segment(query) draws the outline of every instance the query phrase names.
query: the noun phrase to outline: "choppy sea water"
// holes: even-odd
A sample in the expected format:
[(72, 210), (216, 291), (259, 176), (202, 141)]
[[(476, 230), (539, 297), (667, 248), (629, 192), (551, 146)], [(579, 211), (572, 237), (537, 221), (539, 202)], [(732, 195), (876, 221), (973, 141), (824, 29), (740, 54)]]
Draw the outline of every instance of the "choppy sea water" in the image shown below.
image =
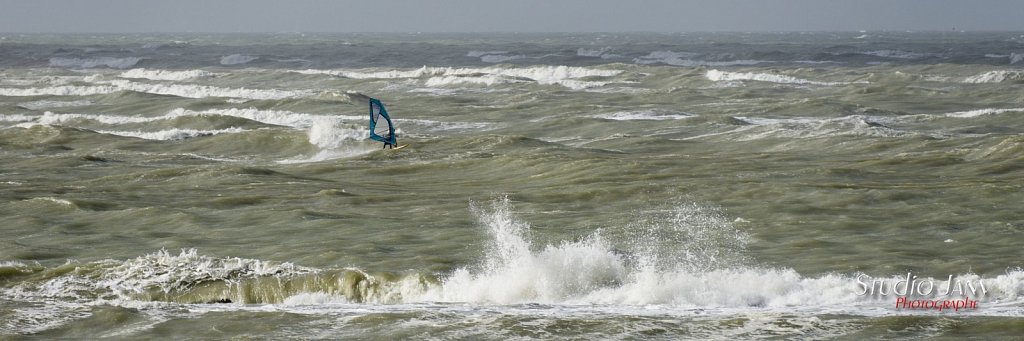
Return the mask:
[[(535, 339), (570, 338), (628, 339), (1014, 337), (1024, 334), (1024, 212), (1024, 32), (922, 33), (856, 32), (763, 34), (504, 34), (0, 35), (0, 336), (16, 339), (83, 338)], [(367, 109), (352, 97), (355, 92), (381, 98), (396, 121), (403, 150), (385, 150), (368, 139)]]

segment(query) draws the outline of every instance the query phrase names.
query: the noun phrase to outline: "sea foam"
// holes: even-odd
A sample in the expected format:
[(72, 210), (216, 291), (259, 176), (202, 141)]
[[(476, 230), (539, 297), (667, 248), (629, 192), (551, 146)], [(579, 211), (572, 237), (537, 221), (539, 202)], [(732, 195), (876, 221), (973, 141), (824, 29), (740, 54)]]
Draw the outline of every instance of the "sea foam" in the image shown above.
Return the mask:
[(202, 70), (192, 70), (178, 71), (151, 69), (138, 68), (126, 71), (120, 74), (119, 77), (124, 78), (131, 78), (155, 80), (179, 81), (214, 76), (214, 73)]
[(1001, 114), (1009, 112), (1024, 112), (1024, 108), (983, 108), (985, 109), (980, 109), (948, 113), (942, 115), (946, 117), (967, 118), (978, 117), (980, 116)]
[[(861, 294), (857, 278), (869, 281), (875, 278), (898, 280), (899, 276), (872, 277), (860, 274), (828, 274), (815, 277), (804, 276), (791, 269), (752, 266), (744, 255), (746, 235), (717, 209), (696, 203), (678, 203), (666, 210), (656, 210), (630, 227), (632, 246), (623, 251), (618, 249), (600, 232), (572, 241), (542, 245), (533, 244), (529, 224), (517, 218), (508, 198), (494, 200), (490, 208), (473, 208), (488, 237), (488, 246), (478, 265), (461, 268), (442, 278), (440, 285), (427, 286), (421, 293), (403, 291), (403, 302), (469, 302), (479, 304), (521, 304), (528, 303), (584, 305), (600, 304), (692, 308), (768, 308), (846, 310), (856, 313), (877, 311), (876, 307), (892, 304), (883, 297)], [(1016, 301), (1024, 295), (1024, 271), (1014, 271), (992, 278), (981, 278), (972, 274), (960, 274), (960, 278), (984, 281), (990, 291), (985, 299), (992, 301)], [(934, 279), (937, 285), (945, 285), (943, 279)]]
[(305, 70), (296, 72), (307, 74), (325, 74), (356, 79), (418, 79), (427, 78), (423, 81), (428, 87), (464, 84), (475, 84), (488, 85), (512, 83), (529, 82), (546, 85), (559, 85), (575, 90), (602, 86), (609, 83), (605, 81), (585, 80), (580, 78), (599, 77), (609, 77), (621, 74), (622, 70), (561, 66), (502, 67), (464, 68), (436, 67), (423, 67), (418, 69), (408, 70), (365, 71), (343, 70)]
[(68, 85), (33, 88), (0, 88), (0, 96), (19, 97), (44, 96), (86, 96), (126, 91), (191, 98), (221, 97), (266, 100), (307, 97), (315, 96), (318, 92), (310, 90), (251, 89), (245, 88), (228, 88), (204, 85), (190, 84), (155, 84), (136, 82), (125, 79), (118, 79), (107, 81), (97, 81), (97, 85)]
[[(790, 76), (766, 73), (744, 72), (734, 72), (722, 71), (715, 69), (707, 71), (705, 75), (709, 80), (717, 82), (724, 81), (742, 81), (746, 80), (766, 82), (782, 84), (811, 85), (831, 86), (835, 85), (854, 84), (849, 82), (827, 82), (813, 81)], [(855, 82), (859, 84), (864, 82)]]
[(0, 88), (0, 96), (15, 97), (50, 96), (85, 96), (101, 94), (107, 94), (120, 91), (117, 87), (110, 85), (62, 85), (60, 86), (24, 88)]
[(96, 131), (99, 133), (119, 136), (141, 138), (141, 139), (165, 141), (170, 140), (182, 140), (197, 137), (218, 135), (220, 134), (239, 133), (247, 130), (240, 128), (232, 128), (213, 130), (182, 129), (177, 128), (156, 131), (120, 131), (106, 130)]
[(591, 117), (611, 120), (628, 121), (648, 121), (671, 120), (676, 120), (694, 117), (694, 115), (685, 113), (666, 112), (655, 110), (643, 110), (641, 111), (630, 111), (616, 112), (591, 116)]
[(965, 78), (963, 82), (966, 83), (973, 83), (977, 84), (984, 83), (998, 83), (1016, 81), (1024, 81), (1024, 72), (1019, 71), (1001, 70), (995, 70), (972, 76)]
[[(177, 108), (157, 116), (94, 114), (68, 113), (56, 113), (48, 111), (39, 116), (25, 115), (8, 115), (0, 116), (4, 121), (27, 122), (50, 125), (65, 124), (80, 120), (86, 120), (109, 125), (122, 125), (171, 120), (182, 117), (201, 116), (222, 116), (242, 118), (262, 123), (302, 129), (312, 127), (314, 123), (326, 116), (279, 110), (265, 110), (253, 108), (238, 108), (195, 110)], [(343, 116), (333, 115), (329, 118), (336, 120), (355, 121), (361, 121), (363, 116)]]

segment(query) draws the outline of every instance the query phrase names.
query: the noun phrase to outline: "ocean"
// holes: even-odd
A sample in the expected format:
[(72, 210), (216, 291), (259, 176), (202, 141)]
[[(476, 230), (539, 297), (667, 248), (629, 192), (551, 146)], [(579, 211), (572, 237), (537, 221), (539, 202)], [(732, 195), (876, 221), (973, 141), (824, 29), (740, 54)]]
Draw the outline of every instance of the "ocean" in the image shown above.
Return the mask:
[[(310, 34), (0, 34), (0, 339), (474, 339), (795, 339), (1016, 338), (1024, 333), (1024, 32), (947, 32), (679, 33)], [(358, 93), (382, 100), (397, 126), (399, 151), (369, 139), (368, 109)]]

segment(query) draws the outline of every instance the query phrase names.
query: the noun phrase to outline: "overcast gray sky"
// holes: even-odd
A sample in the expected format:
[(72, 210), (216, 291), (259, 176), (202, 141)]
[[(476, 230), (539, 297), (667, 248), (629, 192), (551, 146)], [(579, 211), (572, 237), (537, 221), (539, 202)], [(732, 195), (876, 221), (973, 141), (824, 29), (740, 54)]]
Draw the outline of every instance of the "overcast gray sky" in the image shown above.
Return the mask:
[(941, 30), (1024, 30), (1024, 0), (488, 0), (246, 0), (0, 0), (0, 32), (496, 32), (601, 32), (634, 31), (687, 32), (694, 31), (774, 31)]

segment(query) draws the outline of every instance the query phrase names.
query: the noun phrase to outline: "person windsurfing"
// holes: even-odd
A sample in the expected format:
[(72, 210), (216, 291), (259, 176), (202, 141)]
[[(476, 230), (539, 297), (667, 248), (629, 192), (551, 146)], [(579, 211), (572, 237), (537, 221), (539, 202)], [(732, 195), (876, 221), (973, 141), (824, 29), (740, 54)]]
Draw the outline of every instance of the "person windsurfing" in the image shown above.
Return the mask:
[(384, 143), (383, 149), (394, 148), (397, 144), (397, 138), (395, 132), (395, 127), (383, 104), (377, 99), (373, 98), (369, 98), (369, 106), (370, 122), (369, 126), (370, 134), (370, 138)]

